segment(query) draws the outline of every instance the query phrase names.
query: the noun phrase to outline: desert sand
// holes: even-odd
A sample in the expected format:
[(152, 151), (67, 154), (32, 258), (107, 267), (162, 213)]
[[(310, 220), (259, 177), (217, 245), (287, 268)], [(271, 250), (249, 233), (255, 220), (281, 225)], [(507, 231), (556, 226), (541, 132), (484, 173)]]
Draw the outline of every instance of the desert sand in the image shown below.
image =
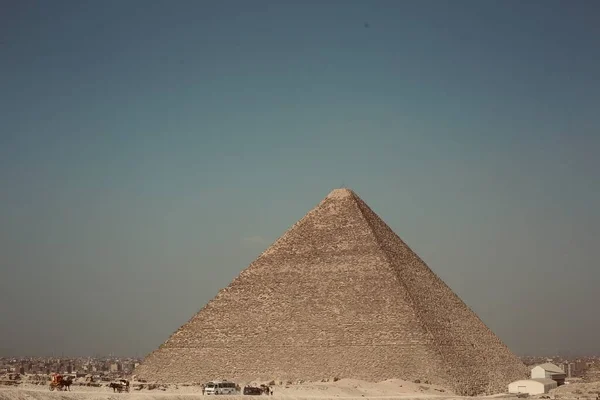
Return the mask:
[[(340, 398), (349, 399), (430, 399), (441, 400), (462, 398), (436, 385), (417, 383), (394, 379), (375, 383), (351, 379), (342, 379), (335, 382), (308, 382), (299, 384), (277, 385), (273, 387), (274, 393), (270, 398), (283, 398), (292, 400)], [(128, 393), (113, 393), (112, 389), (105, 386), (100, 387), (72, 386), (71, 391), (50, 392), (47, 385), (39, 385), (24, 383), (16, 387), (0, 387), (0, 400), (118, 400), (200, 400), (204, 398), (201, 393), (201, 389), (197, 386), (170, 385), (151, 390), (146, 389), (138, 390), (133, 389)], [(260, 400), (263, 396), (218, 396), (229, 399), (242, 400), (249, 400), (256, 397)], [(263, 382), (251, 382), (258, 385)]]
[[(309, 382), (274, 386), (274, 395), (270, 398), (281, 398), (287, 400), (338, 399), (396, 399), (400, 400), (415, 399), (422, 400), (485, 399), (501, 398), (508, 399), (517, 399), (515, 395), (503, 394), (481, 397), (468, 397), (458, 396), (439, 386), (393, 379), (376, 383), (351, 379), (342, 379), (335, 382)], [(129, 393), (115, 393), (105, 385), (99, 387), (73, 386), (71, 391), (50, 392), (47, 385), (37, 385), (29, 383), (23, 383), (16, 387), (0, 386), (0, 400), (198, 400), (207, 399), (201, 393), (200, 386), (188, 385), (161, 385), (156, 389), (133, 390)], [(562, 386), (543, 396), (530, 396), (531, 399), (545, 398), (565, 400), (596, 400), (600, 392), (600, 381), (591, 383), (574, 383)], [(250, 400), (255, 397), (259, 400), (265, 396), (217, 396), (223, 400)], [(246, 382), (243, 384), (259, 384), (265, 382)]]
[[(517, 399), (515, 395), (503, 394), (481, 397), (468, 397), (458, 396), (439, 386), (393, 379), (375, 383), (351, 379), (342, 379), (335, 382), (309, 382), (274, 386), (274, 395), (269, 397), (290, 400), (335, 399), (396, 399), (400, 400), (415, 399), (421, 400), (486, 399), (500, 398), (509, 399)], [(155, 389), (133, 390), (129, 393), (115, 393), (105, 385), (100, 387), (74, 386), (70, 392), (65, 391), (59, 392), (49, 390), (47, 385), (38, 385), (30, 383), (23, 383), (17, 386), (0, 386), (0, 400), (201, 400), (206, 399), (201, 393), (200, 387), (191, 385), (160, 385)], [(543, 396), (530, 396), (531, 399), (545, 398), (565, 400), (595, 400), (600, 392), (600, 382), (592, 383), (574, 383), (562, 386)], [(259, 400), (265, 396), (217, 396), (223, 400), (250, 400), (255, 397)], [(259, 384), (264, 382), (245, 382), (244, 384)]]

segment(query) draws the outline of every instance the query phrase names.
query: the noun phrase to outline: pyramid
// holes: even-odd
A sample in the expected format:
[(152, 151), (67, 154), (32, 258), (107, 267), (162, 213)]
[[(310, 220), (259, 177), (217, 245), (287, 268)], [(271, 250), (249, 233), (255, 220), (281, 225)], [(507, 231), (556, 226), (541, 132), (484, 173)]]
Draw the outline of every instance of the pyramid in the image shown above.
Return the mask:
[(168, 383), (203, 382), (215, 379), (260, 380), (318, 380), (335, 377), (378, 381), (395, 378), (440, 384), (461, 395), (504, 393), (509, 382), (528, 377), (528, 369), (452, 290), (350, 189), (336, 189), (296, 223), (156, 350), (148, 355), (135, 371), (138, 378)]

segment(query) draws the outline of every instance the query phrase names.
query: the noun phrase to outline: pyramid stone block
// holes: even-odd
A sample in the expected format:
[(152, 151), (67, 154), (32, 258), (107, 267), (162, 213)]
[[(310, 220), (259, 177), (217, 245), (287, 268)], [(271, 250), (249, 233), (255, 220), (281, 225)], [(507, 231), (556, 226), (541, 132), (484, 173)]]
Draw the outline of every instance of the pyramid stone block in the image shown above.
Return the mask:
[(202, 309), (145, 359), (135, 372), (139, 378), (175, 383), (205, 381), (218, 378), (239, 379), (319, 380), (333, 376), (376, 381), (392, 378), (425, 380), (451, 388), (458, 394), (474, 395), (504, 392), (509, 382), (527, 377), (528, 370), (477, 316), (354, 192), (348, 189), (336, 189), (293, 226)]

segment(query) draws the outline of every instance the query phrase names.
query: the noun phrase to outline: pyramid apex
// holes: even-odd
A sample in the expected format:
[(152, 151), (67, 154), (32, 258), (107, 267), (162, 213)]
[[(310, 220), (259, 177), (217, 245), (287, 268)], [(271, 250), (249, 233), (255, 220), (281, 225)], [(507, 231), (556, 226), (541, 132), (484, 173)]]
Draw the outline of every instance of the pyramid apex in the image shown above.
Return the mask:
[(347, 188), (338, 188), (333, 190), (328, 194), (326, 198), (331, 198), (329, 199), (338, 198), (344, 198), (352, 196), (354, 193), (351, 189)]

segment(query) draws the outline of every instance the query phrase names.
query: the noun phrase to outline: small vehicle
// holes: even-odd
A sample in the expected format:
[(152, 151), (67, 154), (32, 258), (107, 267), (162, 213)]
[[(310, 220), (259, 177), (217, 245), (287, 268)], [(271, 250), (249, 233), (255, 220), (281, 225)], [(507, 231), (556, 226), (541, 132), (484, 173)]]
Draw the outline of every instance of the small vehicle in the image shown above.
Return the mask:
[(245, 386), (243, 390), (243, 394), (246, 395), (262, 395), (264, 394), (269, 395), (271, 391), (269, 387), (263, 384), (259, 386), (261, 387), (251, 386)]
[(246, 395), (262, 395), (263, 391), (260, 387), (250, 386), (245, 386), (243, 389), (243, 394)]
[(209, 395), (234, 395), (239, 394), (239, 389), (238, 385), (234, 382), (226, 381), (211, 381), (206, 384), (204, 390), (204, 394)]

